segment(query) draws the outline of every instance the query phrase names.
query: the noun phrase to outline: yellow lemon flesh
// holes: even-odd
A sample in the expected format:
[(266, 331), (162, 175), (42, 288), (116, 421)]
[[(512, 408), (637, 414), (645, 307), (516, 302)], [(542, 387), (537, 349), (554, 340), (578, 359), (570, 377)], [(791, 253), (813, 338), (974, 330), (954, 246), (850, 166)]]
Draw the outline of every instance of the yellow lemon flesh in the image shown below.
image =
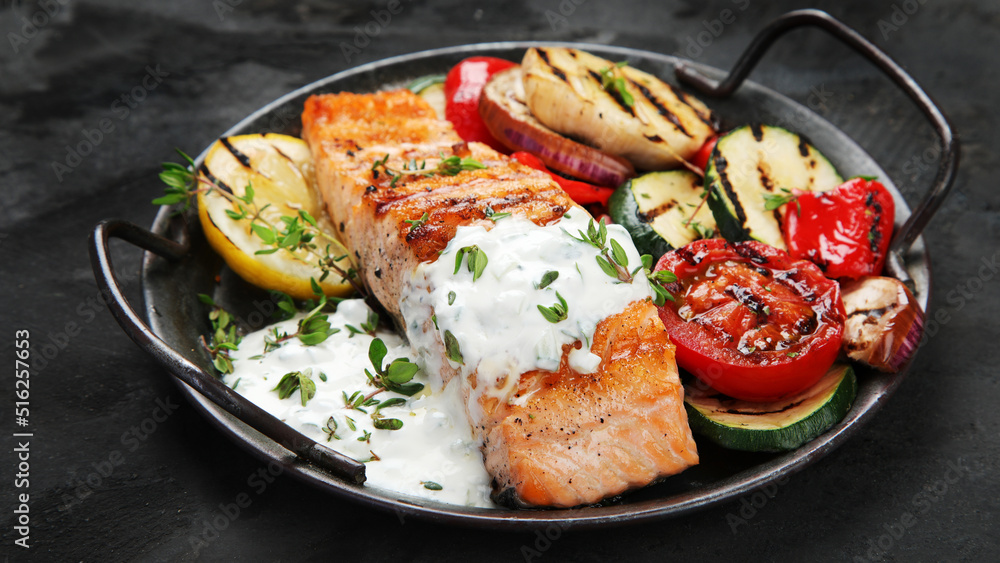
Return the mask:
[[(335, 239), (335, 229), (327, 218), (315, 188), (312, 158), (308, 145), (302, 139), (278, 134), (250, 134), (219, 139), (211, 148), (200, 173), (205, 178), (238, 197), (245, 197), (247, 185), (252, 185), (255, 206), (261, 211), (261, 218), (280, 230), (283, 226), (281, 216), (298, 217), (300, 208), (316, 219), (318, 229)], [(269, 254), (257, 254), (274, 248), (274, 244), (267, 244), (252, 231), (250, 219), (232, 219), (226, 211), (239, 212), (238, 205), (215, 189), (198, 195), (199, 218), (207, 240), (233, 271), (250, 283), (264, 289), (282, 291), (297, 299), (308, 299), (314, 297), (310, 279), (319, 280), (324, 273), (318, 266), (319, 256), (299, 250), (294, 253), (284, 248)], [(352, 292), (352, 287), (333, 272), (320, 285), (323, 292), (331, 296), (343, 296)], [(329, 242), (318, 236), (314, 241), (321, 256)], [(346, 259), (337, 264), (346, 271), (349, 265)], [(340, 254), (332, 246), (330, 252), (334, 256)]]

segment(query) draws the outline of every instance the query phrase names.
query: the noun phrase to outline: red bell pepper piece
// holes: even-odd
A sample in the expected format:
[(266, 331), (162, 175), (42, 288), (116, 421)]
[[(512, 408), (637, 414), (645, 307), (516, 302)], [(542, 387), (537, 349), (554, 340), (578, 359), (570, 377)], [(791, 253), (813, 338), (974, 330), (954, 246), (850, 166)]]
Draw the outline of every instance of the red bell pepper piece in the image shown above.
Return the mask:
[(529, 167), (548, 173), (576, 203), (583, 205), (597, 203), (607, 207), (608, 200), (613, 192), (613, 188), (604, 187), (565, 178), (548, 170), (538, 157), (528, 152), (520, 151), (509, 155), (515, 160)]
[(881, 274), (892, 234), (894, 219), (894, 202), (888, 190), (879, 182), (862, 178), (854, 178), (832, 190), (821, 192), (807, 192), (799, 194), (795, 200), (785, 205), (783, 233), (789, 254), (794, 258), (810, 260), (822, 269), (827, 277), (856, 279), (864, 276)]
[(480, 116), (478, 108), (481, 94), (486, 83), (494, 74), (517, 65), (513, 62), (493, 57), (476, 56), (465, 59), (454, 66), (447, 74), (444, 85), (444, 90), (446, 99), (445, 112), (446, 119), (451, 122), (459, 136), (467, 142), (482, 142), (507, 155), (510, 150), (492, 136)]

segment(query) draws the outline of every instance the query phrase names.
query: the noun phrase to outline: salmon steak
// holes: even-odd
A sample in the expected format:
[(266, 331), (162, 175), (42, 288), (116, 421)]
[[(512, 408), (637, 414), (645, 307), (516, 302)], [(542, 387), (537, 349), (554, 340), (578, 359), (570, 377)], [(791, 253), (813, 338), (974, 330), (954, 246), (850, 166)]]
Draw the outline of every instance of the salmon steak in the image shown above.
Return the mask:
[[(481, 443), (485, 466), (492, 479), (494, 501), (513, 507), (571, 507), (591, 504), (678, 473), (699, 462), (683, 403), (683, 392), (674, 357), (674, 347), (660, 321), (638, 255), (623, 228), (596, 224), (547, 174), (524, 166), (480, 143), (464, 143), (425, 101), (407, 90), (363, 94), (343, 93), (309, 97), (302, 116), (303, 135), (313, 154), (318, 189), (334, 225), (355, 260), (360, 279), (405, 334), (435, 387), (458, 380), (474, 435)], [(616, 264), (610, 272), (600, 262), (613, 253)]]

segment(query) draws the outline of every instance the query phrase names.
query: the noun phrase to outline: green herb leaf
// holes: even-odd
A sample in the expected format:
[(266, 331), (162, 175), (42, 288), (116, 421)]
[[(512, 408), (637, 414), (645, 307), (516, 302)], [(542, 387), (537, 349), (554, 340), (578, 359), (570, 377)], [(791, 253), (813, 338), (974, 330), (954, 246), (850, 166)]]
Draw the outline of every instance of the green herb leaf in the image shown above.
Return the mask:
[(276, 241), (276, 235), (273, 229), (254, 221), (250, 226), (252, 231), (266, 244), (274, 244)]
[(424, 224), (429, 220), (429, 214), (425, 211), (419, 219), (413, 220), (404, 220), (411, 225), (410, 232), (412, 232)]
[(409, 382), (419, 370), (419, 365), (410, 362), (405, 358), (401, 358), (393, 361), (387, 368), (385, 377), (393, 383), (400, 384)]
[(377, 373), (382, 374), (383, 366), (382, 362), (387, 354), (387, 347), (381, 339), (377, 338), (371, 342), (368, 353), (369, 358)]
[(652, 256), (648, 254), (643, 254), (640, 258), (643, 268), (648, 271), (652, 271)]
[(773, 211), (790, 202), (797, 201), (798, 195), (793, 194), (788, 188), (781, 188), (782, 194), (762, 194), (765, 201), (765, 209), (769, 211)]
[(461, 267), (463, 258), (467, 256), (467, 267), (469, 271), (473, 273), (473, 282), (479, 279), (488, 263), (488, 258), (485, 252), (481, 250), (477, 245), (460, 248), (456, 255), (456, 260), (454, 273), (457, 274)]
[(442, 485), (432, 481), (421, 481), (421, 483), (425, 489), (437, 491), (443, 489)]
[(615, 239), (610, 239), (610, 245), (612, 249), (612, 258), (620, 265), (624, 267), (628, 267), (628, 258), (626, 253), (624, 249)]
[(602, 79), (602, 86), (608, 93), (618, 98), (621, 103), (629, 108), (634, 107), (634, 98), (627, 90), (624, 78), (616, 75), (614, 69), (619, 68), (628, 64), (624, 62), (620, 62), (615, 64), (613, 68), (609, 67), (604, 68), (599, 71)]
[(286, 373), (272, 391), (278, 391), (278, 397), (282, 400), (291, 396), (297, 388), (300, 392), (301, 402), (302, 406), (306, 406), (307, 402), (315, 396), (316, 392), (316, 387), (310, 376), (312, 371), (308, 369), (303, 372), (297, 371)]
[(446, 330), (444, 333), (444, 341), (447, 357), (452, 361), (460, 364), (464, 364), (464, 359), (461, 352), (459, 343), (457, 339), (450, 331)]
[(385, 400), (380, 403), (377, 408), (379, 410), (395, 406), (398, 406), (406, 403), (405, 399), (397, 397), (393, 397)]
[(559, 271), (547, 271), (542, 277), (540, 282), (537, 284), (535, 284), (536, 289), (540, 290), (547, 287), (556, 280), (559, 276)]
[(609, 276), (613, 278), (618, 278), (618, 272), (610, 262), (601, 255), (597, 255), (595, 258), (597, 262), (603, 271)]
[(398, 430), (403, 427), (403, 423), (401, 420), (394, 418), (373, 418), (373, 425), (376, 429), (387, 430)]
[(661, 284), (666, 284), (676, 282), (678, 278), (675, 274), (669, 271), (665, 270), (659, 270), (649, 275), (650, 279), (655, 281)]
[(556, 291), (558, 302), (550, 307), (545, 307), (539, 304), (537, 307), (540, 312), (545, 319), (553, 324), (558, 323), (566, 319), (568, 315), (568, 305), (564, 298)]
[(448, 295), (448, 304), (449, 306), (453, 305), (457, 296), (455, 292), (454, 291), (450, 291)]

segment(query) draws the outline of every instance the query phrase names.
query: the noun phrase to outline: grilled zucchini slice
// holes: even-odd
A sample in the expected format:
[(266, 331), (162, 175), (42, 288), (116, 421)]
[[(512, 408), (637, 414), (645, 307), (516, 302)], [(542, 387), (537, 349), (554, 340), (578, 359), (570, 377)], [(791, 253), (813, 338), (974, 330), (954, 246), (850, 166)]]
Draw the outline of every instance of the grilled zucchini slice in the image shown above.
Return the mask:
[(848, 364), (834, 364), (823, 378), (811, 388), (793, 397), (772, 403), (757, 403), (733, 399), (698, 384), (685, 385), (685, 403), (692, 431), (726, 448), (745, 451), (772, 452), (793, 450), (824, 433), (844, 418), (851, 407), (857, 395), (857, 381), (852, 367)]
[(685, 169), (650, 173), (630, 180), (619, 187), (611, 196), (608, 206), (611, 219), (628, 230), (640, 254), (651, 254), (657, 261), (666, 251), (681, 247), (696, 239), (713, 237), (716, 229), (714, 218), (706, 205), (699, 206), (704, 194), (704, 186), (701, 178)]
[(801, 136), (778, 127), (762, 125), (748, 125), (736, 129), (722, 136), (710, 158), (705, 180), (710, 192), (708, 203), (716, 221), (720, 234), (729, 241), (757, 240), (781, 249), (786, 250), (780, 225), (781, 210), (766, 210), (766, 196), (785, 194), (782, 190), (825, 191), (838, 186), (844, 182), (829, 160)]

